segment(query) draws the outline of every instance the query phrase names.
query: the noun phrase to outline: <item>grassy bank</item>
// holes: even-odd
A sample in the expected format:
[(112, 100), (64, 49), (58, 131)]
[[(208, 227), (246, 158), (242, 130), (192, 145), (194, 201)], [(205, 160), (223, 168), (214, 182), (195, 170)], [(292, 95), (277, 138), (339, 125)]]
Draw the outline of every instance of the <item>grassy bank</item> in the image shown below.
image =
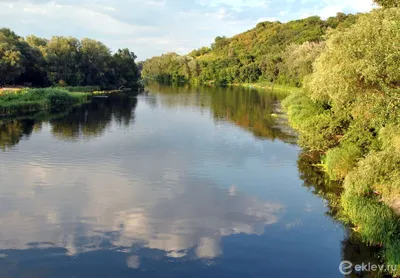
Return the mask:
[(89, 93), (92, 93), (96, 91), (100, 91), (101, 89), (101, 87), (99, 86), (66, 86), (62, 87), (55, 87), (53, 88), (65, 90), (71, 92)]
[(252, 83), (244, 83), (232, 84), (235, 86), (240, 86), (252, 88), (263, 89), (268, 90), (272, 90), (278, 92), (290, 93), (301, 92), (302, 88), (295, 87), (282, 85), (276, 84), (266, 81), (260, 81), (262, 82)]
[(3, 92), (0, 96), (0, 116), (7, 116), (31, 113), (47, 110), (53, 112), (60, 112), (76, 104), (82, 103), (90, 97), (90, 94), (86, 93), (70, 92), (64, 89), (52, 88), (47, 88), (45, 89), (24, 89), (19, 91)]

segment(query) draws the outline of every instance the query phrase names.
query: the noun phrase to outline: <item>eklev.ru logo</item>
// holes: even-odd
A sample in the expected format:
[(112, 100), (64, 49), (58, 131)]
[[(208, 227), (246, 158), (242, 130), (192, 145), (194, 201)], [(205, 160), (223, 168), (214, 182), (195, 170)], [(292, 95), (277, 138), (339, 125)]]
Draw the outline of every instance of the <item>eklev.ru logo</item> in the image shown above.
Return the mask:
[(342, 261), (339, 266), (339, 270), (341, 274), (345, 275), (349, 275), (353, 272), (359, 273), (364, 272), (394, 272), (396, 271), (398, 266), (396, 265), (380, 265), (369, 263), (362, 262), (361, 264), (353, 264), (352, 262), (348, 261)]

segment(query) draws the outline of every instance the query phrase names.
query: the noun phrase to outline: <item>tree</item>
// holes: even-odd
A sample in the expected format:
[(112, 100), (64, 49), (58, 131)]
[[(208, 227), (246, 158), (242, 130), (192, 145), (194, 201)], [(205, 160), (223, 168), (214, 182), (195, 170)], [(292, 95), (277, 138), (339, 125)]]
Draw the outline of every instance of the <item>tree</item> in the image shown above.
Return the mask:
[(136, 86), (140, 75), (139, 70), (135, 62), (137, 56), (132, 52), (126, 48), (124, 49), (119, 49), (113, 56), (112, 63), (111, 61), (114, 83), (118, 87), (126, 86), (131, 87)]
[(315, 43), (306, 42), (300, 45), (293, 44), (289, 45), (283, 54), (282, 57), (283, 62), (280, 66), (279, 77), (285, 83), (297, 86), (301, 86), (305, 77), (313, 72), (313, 63), (319, 56), (323, 50), (325, 46), (325, 42)]
[(400, 7), (400, 1), (398, 0), (374, 0), (375, 3), (384, 8), (387, 8)]
[(108, 70), (108, 66), (110, 62), (111, 58), (111, 54), (109, 49), (102, 43), (88, 38), (83, 38), (80, 43), (79, 54), (79, 68), (80, 72), (84, 77), (83, 84), (89, 86), (96, 85), (107, 86), (106, 82), (105, 75)]
[(48, 75), (51, 82), (55, 84), (58, 84), (63, 81), (69, 85), (79, 85), (83, 84), (84, 80), (84, 75), (80, 72), (79, 61), (79, 51), (80, 43), (78, 39), (70, 37), (52, 37), (49, 41), (46, 48), (46, 58), (48, 65)]
[(25, 62), (25, 58), (21, 52), (20, 45), (20, 37), (10, 30), (4, 28), (0, 30), (0, 83), (14, 83), (19, 76), (25, 71), (24, 62)]

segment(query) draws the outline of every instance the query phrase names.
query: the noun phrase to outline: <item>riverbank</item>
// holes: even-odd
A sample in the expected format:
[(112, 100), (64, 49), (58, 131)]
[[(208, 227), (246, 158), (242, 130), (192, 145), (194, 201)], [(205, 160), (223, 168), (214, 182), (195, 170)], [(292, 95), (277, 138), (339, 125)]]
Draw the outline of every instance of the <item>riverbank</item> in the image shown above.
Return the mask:
[[(60, 112), (71, 106), (78, 105), (89, 100), (92, 96), (99, 95), (107, 95), (127, 92), (131, 92), (132, 88), (125, 88), (114, 90), (101, 90), (101, 86), (65, 86), (61, 87), (36, 88), (16, 87), (6, 87), (0, 89), (0, 117), (9, 116), (17, 116), (34, 113), (41, 111)], [(140, 91), (142, 87), (138, 87), (137, 90)]]
[[(350, 227), (361, 241), (369, 245), (383, 247), (379, 256), (387, 265), (400, 265), (400, 228), (399, 215), (397, 210), (400, 197), (399, 187), (400, 175), (400, 137), (395, 126), (391, 125), (381, 128), (377, 135), (367, 137), (366, 132), (362, 133), (361, 129), (347, 131), (343, 133), (334, 128), (335, 121), (330, 110), (325, 107), (323, 102), (313, 101), (306, 92), (302, 93), (297, 92), (289, 95), (283, 102), (283, 106), (287, 112), (290, 125), (299, 132), (299, 145), (309, 152), (316, 151), (320, 153), (321, 157), (320, 165), (330, 180), (338, 182), (338, 186), (343, 186), (343, 191), (338, 197), (336, 218)], [(400, 275), (399, 267), (392, 275)]]
[(242, 83), (232, 84), (232, 86), (240, 86), (244, 87), (260, 89), (271, 90), (276, 92), (293, 93), (297, 93), (302, 91), (302, 88), (295, 87), (283, 85), (276, 84), (266, 81), (259, 81), (261, 82), (253, 83)]
[(23, 89), (16, 91), (3, 91), (0, 97), (0, 116), (9, 116), (32, 113), (43, 111), (59, 112), (64, 110), (71, 106), (85, 102), (90, 98), (91, 94), (89, 93), (75, 92), (71, 92), (64, 89), (56, 88), (46, 88), (42, 89)]
[(206, 82), (202, 83), (197, 80), (184, 81), (168, 83), (161, 82), (151, 78), (147, 77), (144, 80), (145, 83), (156, 83), (168, 85), (173, 84), (182, 85), (186, 84), (196, 86), (212, 86), (216, 87), (225, 86), (230, 86), (250, 88), (274, 91), (274, 92), (291, 93), (302, 92), (303, 88), (277, 84), (266, 81), (262, 81), (254, 83), (235, 83), (221, 84), (217, 84), (214, 82)]

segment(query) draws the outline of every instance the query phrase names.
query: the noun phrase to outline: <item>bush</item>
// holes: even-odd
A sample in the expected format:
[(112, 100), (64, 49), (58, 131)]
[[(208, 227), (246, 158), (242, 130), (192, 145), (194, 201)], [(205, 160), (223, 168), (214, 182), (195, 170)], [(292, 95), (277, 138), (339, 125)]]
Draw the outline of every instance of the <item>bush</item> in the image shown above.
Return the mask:
[[(352, 190), (348, 190), (342, 195), (341, 202), (343, 210), (342, 220), (354, 226), (362, 241), (370, 245), (376, 245), (378, 244), (383, 247), (381, 255), (387, 265), (398, 266), (400, 265), (400, 224), (398, 216), (389, 207), (375, 199), (370, 197), (360, 196), (350, 191)], [(400, 274), (400, 270), (397, 266), (397, 269), (388, 269), (393, 274), (398, 275)]]
[(356, 168), (350, 173), (345, 180), (345, 188), (357, 193), (357, 194), (362, 195), (374, 192), (380, 195), (380, 198), (387, 203), (386, 204), (391, 205), (400, 195), (400, 155), (391, 149), (387, 149), (379, 152), (373, 152), (364, 159), (360, 161)]
[(73, 105), (75, 101), (74, 97), (73, 97), (66, 91), (56, 90), (58, 91), (53, 91), (48, 94), (47, 93), (46, 99), (48, 100), (50, 109), (53, 111), (61, 111), (68, 107)]
[(329, 110), (325, 108), (326, 104), (312, 100), (303, 92), (298, 92), (290, 95), (283, 101), (283, 105), (287, 111), (290, 123), (294, 128), (300, 132), (299, 139), (299, 145), (310, 150), (324, 151), (332, 147), (337, 146), (338, 142), (337, 134), (339, 133), (340, 125), (341, 124), (338, 119), (334, 118)]
[(0, 96), (0, 115), (10, 115), (36, 112), (42, 110), (50, 110), (56, 112), (61, 111), (77, 103), (82, 102), (87, 99), (90, 94), (82, 93), (71, 93), (63, 89), (51, 88), (45, 88), (41, 89), (31, 89), (15, 94), (6, 94)]
[(397, 217), (392, 210), (383, 203), (371, 198), (354, 194), (348, 191), (343, 194), (341, 202), (343, 209), (343, 211), (347, 217), (346, 222), (351, 222), (355, 227), (364, 242), (370, 244), (387, 244), (393, 242), (399, 238), (400, 234), (400, 223)]
[(356, 145), (350, 144), (346, 144), (329, 150), (326, 154), (324, 161), (329, 177), (333, 180), (343, 180), (348, 174), (356, 165), (357, 161), (362, 157), (362, 153), (360, 149)]

